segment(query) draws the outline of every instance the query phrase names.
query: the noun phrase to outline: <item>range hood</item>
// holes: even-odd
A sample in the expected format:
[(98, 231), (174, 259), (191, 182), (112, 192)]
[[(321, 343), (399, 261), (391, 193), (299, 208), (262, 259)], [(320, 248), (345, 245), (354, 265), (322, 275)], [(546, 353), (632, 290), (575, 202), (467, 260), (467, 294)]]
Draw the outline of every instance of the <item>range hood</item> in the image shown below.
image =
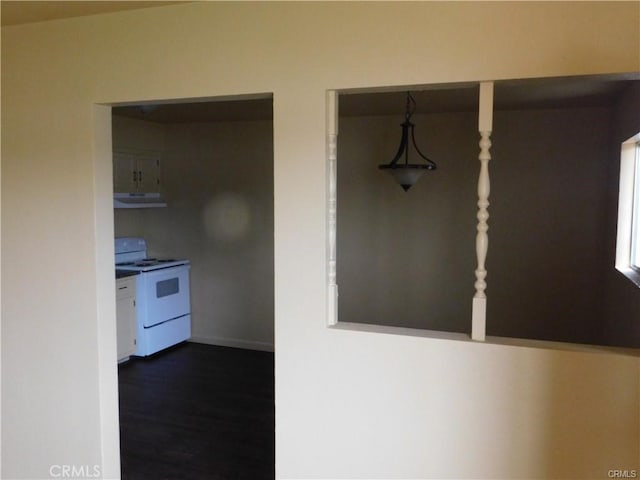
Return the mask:
[(165, 201), (161, 197), (160, 193), (114, 193), (114, 208), (153, 208), (166, 207), (167, 205)]

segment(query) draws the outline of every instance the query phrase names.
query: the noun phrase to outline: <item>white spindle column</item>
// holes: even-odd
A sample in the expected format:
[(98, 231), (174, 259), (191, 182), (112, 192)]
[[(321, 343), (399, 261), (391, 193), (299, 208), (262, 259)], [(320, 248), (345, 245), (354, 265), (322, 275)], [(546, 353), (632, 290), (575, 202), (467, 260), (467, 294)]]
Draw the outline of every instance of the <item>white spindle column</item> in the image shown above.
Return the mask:
[(337, 218), (337, 146), (338, 124), (338, 94), (334, 91), (327, 91), (327, 106), (327, 199), (328, 203), (327, 224), (327, 264), (328, 272), (327, 276), (328, 286), (328, 324), (333, 325), (337, 324), (338, 292), (336, 278), (336, 240)]
[(488, 165), (491, 157), (490, 153), (493, 112), (493, 82), (482, 82), (480, 86), (479, 101), (479, 131), (481, 138), (479, 143), (480, 149), (479, 159), (481, 164), (478, 185), (478, 202), (476, 247), (477, 263), (475, 287), (476, 291), (473, 299), (472, 316), (472, 340), (485, 341), (486, 331), (486, 317), (487, 299), (485, 291), (487, 286), (486, 281), (487, 272), (485, 264), (488, 248), (488, 230), (490, 182)]

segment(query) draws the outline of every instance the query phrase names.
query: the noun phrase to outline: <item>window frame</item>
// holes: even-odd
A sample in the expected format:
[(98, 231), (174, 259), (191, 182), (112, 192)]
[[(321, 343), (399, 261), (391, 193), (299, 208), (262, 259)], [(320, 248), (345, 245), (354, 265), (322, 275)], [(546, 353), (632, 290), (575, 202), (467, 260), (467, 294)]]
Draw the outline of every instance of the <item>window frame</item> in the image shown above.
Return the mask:
[(620, 165), (620, 177), (618, 211), (618, 224), (615, 267), (619, 271), (638, 287), (640, 287), (640, 132), (639, 132), (621, 144)]

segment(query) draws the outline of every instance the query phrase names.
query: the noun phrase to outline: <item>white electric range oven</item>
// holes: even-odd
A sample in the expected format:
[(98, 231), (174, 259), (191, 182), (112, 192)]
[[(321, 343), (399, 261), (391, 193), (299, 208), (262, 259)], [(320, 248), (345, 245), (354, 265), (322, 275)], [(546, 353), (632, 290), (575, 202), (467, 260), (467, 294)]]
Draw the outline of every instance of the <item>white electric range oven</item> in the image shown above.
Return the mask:
[(137, 319), (136, 356), (147, 356), (191, 338), (190, 298), (189, 281), (190, 261), (183, 259), (160, 259), (147, 257), (146, 241), (141, 238), (115, 238), (115, 269), (123, 271), (136, 272), (136, 315)]

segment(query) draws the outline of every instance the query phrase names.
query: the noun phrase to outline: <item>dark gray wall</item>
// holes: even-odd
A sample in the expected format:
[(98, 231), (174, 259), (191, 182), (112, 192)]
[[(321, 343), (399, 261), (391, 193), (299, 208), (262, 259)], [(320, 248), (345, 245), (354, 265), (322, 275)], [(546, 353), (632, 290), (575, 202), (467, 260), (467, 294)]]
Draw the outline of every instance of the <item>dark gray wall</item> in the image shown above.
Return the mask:
[[(607, 245), (615, 241), (615, 231), (607, 221), (616, 205), (609, 201), (614, 187), (617, 200), (617, 184), (609, 169), (620, 159), (612, 153), (612, 107), (503, 111), (495, 112), (492, 140), (489, 252), (487, 261), (488, 301), (487, 333), (491, 335), (585, 343), (624, 344), (624, 335), (605, 335), (604, 279), (614, 271)], [(474, 280), (478, 157), (477, 113), (422, 114), (414, 117), (419, 146), (438, 164), (438, 170), (425, 175), (407, 194), (376, 166), (391, 160), (399, 142), (401, 117), (348, 117), (340, 119), (338, 162), (338, 250), (339, 320), (469, 333)]]
[(115, 210), (115, 232), (117, 236), (142, 236), (148, 240), (149, 253), (153, 255), (188, 258), (191, 262), (192, 333), (194, 341), (254, 349), (272, 350), (274, 341), (273, 202), (273, 125), (271, 121), (262, 121), (160, 124), (113, 116), (114, 145), (161, 150), (163, 153), (163, 190), (168, 207), (153, 209)]
[(357, 117), (340, 119), (338, 158), (337, 280), (339, 287), (339, 321), (347, 321), (466, 332), (468, 328), (475, 256), (472, 234), (475, 228), (475, 185), (477, 181), (477, 115), (470, 114), (445, 114), (414, 117), (421, 150), (438, 164), (438, 170), (426, 173), (416, 186), (405, 193), (388, 174), (377, 169), (378, 164), (389, 162), (396, 152), (399, 140), (402, 117)]
[(612, 139), (610, 143), (610, 156), (612, 160), (609, 164), (607, 211), (607, 239), (603, 283), (604, 301), (604, 311), (601, 328), (602, 343), (640, 348), (640, 289), (619, 272), (612, 267), (615, 263), (615, 257), (618, 190), (620, 170), (619, 160), (621, 143), (640, 132), (640, 82), (634, 82), (624, 93), (615, 106), (612, 117)]
[(494, 120), (490, 233), (490, 252), (487, 264), (489, 289), (487, 333), (491, 335), (589, 343), (597, 343), (603, 305), (602, 288), (604, 245), (608, 233), (605, 226), (610, 110), (605, 108), (583, 108), (567, 110), (542, 110), (497, 112)]

